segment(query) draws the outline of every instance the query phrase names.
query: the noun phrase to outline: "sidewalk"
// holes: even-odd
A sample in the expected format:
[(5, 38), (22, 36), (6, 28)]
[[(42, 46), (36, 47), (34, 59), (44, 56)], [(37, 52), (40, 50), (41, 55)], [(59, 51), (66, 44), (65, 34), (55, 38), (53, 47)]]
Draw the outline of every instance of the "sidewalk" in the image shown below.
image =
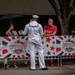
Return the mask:
[[(74, 66), (72, 65), (68, 65), (70, 66), (57, 67), (49, 67), (47, 68), (49, 69), (44, 71), (39, 69), (39, 67), (36, 67), (38, 68), (34, 71), (29, 70), (29, 67), (19, 67), (18, 69), (10, 68), (9, 70), (5, 70), (2, 68), (0, 68), (0, 75), (75, 75), (75, 69), (74, 71), (75, 66), (74, 64)], [(70, 68), (71, 66), (72, 68)], [(73, 67), (74, 67), (74, 68), (73, 68)]]

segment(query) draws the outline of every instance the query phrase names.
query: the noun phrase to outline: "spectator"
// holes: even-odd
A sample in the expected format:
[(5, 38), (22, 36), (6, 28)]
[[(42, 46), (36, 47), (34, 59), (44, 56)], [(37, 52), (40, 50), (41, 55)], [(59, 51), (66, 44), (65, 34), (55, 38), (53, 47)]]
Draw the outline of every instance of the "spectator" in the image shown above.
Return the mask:
[[(18, 36), (17, 31), (14, 30), (14, 25), (12, 24), (8, 27), (10, 28), (6, 31), (6, 35), (11, 36)], [(14, 62), (14, 67), (17, 68), (18, 68), (16, 64), (16, 62)], [(10, 62), (8, 62), (7, 68), (9, 68), (10, 64)]]
[[(49, 19), (48, 20), (48, 26), (47, 24), (44, 28), (44, 36), (51, 37), (49, 36), (54, 36), (57, 32), (57, 28), (54, 24), (53, 26), (53, 19), (51, 18)], [(53, 61), (53, 59), (50, 64), (52, 67), (54, 66)]]

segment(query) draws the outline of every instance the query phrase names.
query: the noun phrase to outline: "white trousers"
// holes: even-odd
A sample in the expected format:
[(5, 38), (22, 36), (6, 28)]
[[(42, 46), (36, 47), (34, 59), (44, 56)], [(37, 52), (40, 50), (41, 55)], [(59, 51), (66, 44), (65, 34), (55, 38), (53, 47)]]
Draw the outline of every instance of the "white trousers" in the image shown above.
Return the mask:
[(44, 53), (42, 52), (44, 52), (41, 41), (37, 41), (37, 43), (30, 42), (29, 44), (30, 56), (30, 64), (31, 64), (30, 68), (32, 69), (36, 69), (35, 58), (35, 50), (37, 49), (38, 50), (39, 58), (39, 64), (40, 68), (45, 68), (47, 66), (45, 66)]

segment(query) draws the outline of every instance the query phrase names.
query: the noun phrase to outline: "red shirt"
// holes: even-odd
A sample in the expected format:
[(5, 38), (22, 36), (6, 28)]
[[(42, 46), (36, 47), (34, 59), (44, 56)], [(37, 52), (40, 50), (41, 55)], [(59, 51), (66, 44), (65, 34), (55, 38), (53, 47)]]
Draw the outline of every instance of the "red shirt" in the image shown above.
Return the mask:
[(44, 27), (44, 31), (46, 31), (46, 34), (51, 34), (55, 32), (57, 32), (57, 27), (55, 25), (49, 26), (51, 25), (47, 25)]

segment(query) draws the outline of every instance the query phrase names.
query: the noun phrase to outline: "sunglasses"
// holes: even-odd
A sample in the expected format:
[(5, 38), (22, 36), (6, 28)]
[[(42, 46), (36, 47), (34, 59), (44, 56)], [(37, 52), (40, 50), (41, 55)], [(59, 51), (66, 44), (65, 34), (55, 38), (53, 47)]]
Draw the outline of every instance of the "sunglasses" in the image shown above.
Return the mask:
[(52, 21), (47, 21), (50, 22), (54, 22)]

